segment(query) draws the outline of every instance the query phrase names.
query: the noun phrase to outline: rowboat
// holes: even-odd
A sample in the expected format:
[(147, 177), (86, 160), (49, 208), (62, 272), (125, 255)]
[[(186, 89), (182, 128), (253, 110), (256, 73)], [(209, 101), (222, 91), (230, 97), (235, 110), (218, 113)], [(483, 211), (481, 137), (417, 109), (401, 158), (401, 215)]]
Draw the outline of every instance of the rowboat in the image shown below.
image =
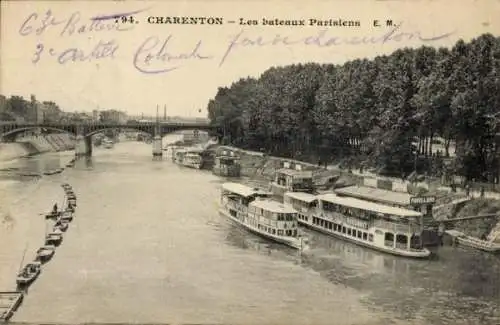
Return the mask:
[(45, 216), (46, 219), (55, 219), (59, 217), (60, 217), (61, 213), (61, 212), (58, 211), (54, 212), (54, 211), (46, 215)]
[(449, 235), (454, 238), (455, 243), (462, 246), (491, 253), (500, 253), (500, 244), (492, 241), (482, 240), (465, 234), (459, 231), (455, 230), (446, 230), (445, 232)]
[(46, 245), (38, 249), (38, 250), (36, 254), (36, 261), (45, 262), (52, 258), (55, 253), (55, 246), (51, 245)]
[(62, 232), (64, 232), (68, 229), (69, 223), (61, 218), (59, 219), (58, 219), (54, 225), (53, 229), (54, 231), (58, 230)]
[(64, 222), (68, 222), (68, 223), (72, 221), (73, 219), (73, 213), (67, 212), (63, 212), (65, 213), (62, 213), (59, 219), (60, 221)]
[(62, 240), (62, 232), (61, 232), (56, 229), (52, 232), (46, 235), (46, 245), (54, 245), (56, 246), (60, 244)]
[(18, 274), (17, 277), (16, 282), (18, 286), (24, 286), (28, 285), (34, 281), (40, 273), (41, 271), (41, 263), (37, 261), (36, 261), (28, 263)]

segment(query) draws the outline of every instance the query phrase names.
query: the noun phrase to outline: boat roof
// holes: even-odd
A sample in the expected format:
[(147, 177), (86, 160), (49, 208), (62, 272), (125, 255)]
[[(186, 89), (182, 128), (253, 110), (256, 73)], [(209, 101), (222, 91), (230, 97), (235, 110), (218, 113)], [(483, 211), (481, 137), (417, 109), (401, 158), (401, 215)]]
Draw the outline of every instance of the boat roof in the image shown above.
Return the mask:
[(377, 201), (382, 203), (395, 204), (403, 206), (410, 206), (410, 201), (411, 195), (407, 193), (397, 192), (376, 188), (369, 187), (365, 186), (359, 186), (355, 185), (334, 190), (335, 193), (349, 196), (361, 199), (365, 199)]
[(222, 186), (223, 190), (245, 197), (249, 197), (256, 194), (270, 194), (266, 192), (259, 189), (253, 188), (242, 184), (231, 182), (227, 182), (229, 183), (223, 183)]
[(263, 209), (263, 210), (278, 213), (296, 213), (296, 210), (290, 207), (285, 206), (284, 204), (270, 199), (257, 199), (249, 204), (249, 206), (251, 206)]
[(362, 200), (350, 197), (344, 197), (338, 196), (333, 193), (327, 193), (316, 196), (318, 199), (332, 203), (342, 205), (348, 207), (355, 208), (378, 213), (385, 214), (402, 217), (417, 217), (422, 215), (421, 213), (416, 211), (395, 207), (385, 205)]
[(309, 193), (299, 192), (286, 192), (284, 195), (288, 197), (302, 201), (308, 203), (310, 203), (317, 199), (318, 198), (314, 195)]
[(312, 178), (312, 171), (298, 170), (287, 168), (282, 168), (276, 171), (278, 173), (291, 176), (310, 177)]

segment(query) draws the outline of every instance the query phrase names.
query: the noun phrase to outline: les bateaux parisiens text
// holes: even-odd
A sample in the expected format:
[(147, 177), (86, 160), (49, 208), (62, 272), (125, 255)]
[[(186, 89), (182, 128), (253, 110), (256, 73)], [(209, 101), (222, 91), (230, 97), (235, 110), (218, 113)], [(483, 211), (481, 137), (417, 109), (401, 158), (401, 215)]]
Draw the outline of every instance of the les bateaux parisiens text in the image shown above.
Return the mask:
[[(132, 54), (133, 67), (140, 72), (148, 74), (165, 73), (177, 69), (191, 61), (217, 61), (219, 68), (232, 56), (242, 49), (251, 47), (302, 46), (312, 46), (320, 48), (336, 46), (351, 46), (381, 44), (392, 42), (403, 43), (407, 41), (417, 41), (423, 43), (433, 42), (451, 36), (454, 32), (447, 32), (432, 36), (423, 35), (419, 30), (405, 30), (404, 22), (394, 23), (391, 19), (371, 21), (372, 30), (361, 31), (359, 36), (343, 36), (327, 27), (347, 27), (356, 28), (362, 25), (362, 21), (347, 19), (314, 19), (284, 20), (277, 18), (267, 18), (253, 19), (241, 18), (230, 20), (220, 17), (189, 17), (147, 16), (139, 18), (138, 14), (148, 9), (142, 9), (126, 12), (96, 15), (87, 19), (78, 11), (59, 17), (52, 9), (41, 13), (35, 12), (28, 15), (21, 21), (19, 33), (22, 37), (33, 37), (35, 42), (32, 63), (36, 64), (43, 59), (53, 58), (60, 64), (114, 60), (120, 51), (118, 34), (135, 30), (140, 24), (159, 25), (221, 25), (230, 24), (240, 27), (228, 37), (227, 45), (217, 53), (207, 53), (206, 44), (211, 40), (185, 40), (185, 35), (177, 35), (168, 32), (164, 35), (144, 35), (138, 38), (137, 46), (133, 53), (123, 53), (122, 55)], [(44, 43), (43, 35), (54, 30), (60, 38), (65, 39), (80, 35), (107, 35), (106, 40), (93, 37), (88, 49), (71, 46), (57, 49)], [(258, 34), (263, 31), (248, 29), (247, 27), (256, 25), (273, 26), (316, 26), (320, 29), (311, 29), (311, 34), (307, 36), (295, 36), (292, 31), (273, 33)], [(183, 50), (174, 49), (179, 44), (183, 46)], [(171, 42), (177, 41), (176, 46)]]

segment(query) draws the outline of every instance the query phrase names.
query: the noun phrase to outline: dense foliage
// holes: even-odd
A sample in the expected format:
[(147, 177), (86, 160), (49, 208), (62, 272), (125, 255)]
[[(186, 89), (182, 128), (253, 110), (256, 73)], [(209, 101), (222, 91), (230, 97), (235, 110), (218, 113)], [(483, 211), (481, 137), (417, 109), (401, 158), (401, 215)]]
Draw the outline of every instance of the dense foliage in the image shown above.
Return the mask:
[[(361, 162), (395, 172), (409, 174), (417, 165), (419, 170), (435, 174), (442, 172), (442, 164), (436, 170), (436, 161), (453, 161), (452, 171), (471, 179), (492, 181), (498, 174), (497, 147), (495, 139), (500, 106), (500, 38), (485, 34), (467, 43), (460, 40), (451, 49), (426, 47), (415, 49), (400, 49), (390, 55), (377, 57), (373, 60), (359, 59), (341, 65), (308, 63), (267, 69), (258, 79), (250, 78), (242, 79), (227, 87), (219, 88), (217, 94), (207, 105), (211, 123), (225, 128), (224, 141), (243, 148), (264, 151), (270, 154), (303, 159), (329, 161), (348, 158), (351, 165)], [(439, 137), (443, 142), (443, 151), (433, 150), (433, 145)], [(448, 159), (450, 144), (456, 144), (456, 157)]]

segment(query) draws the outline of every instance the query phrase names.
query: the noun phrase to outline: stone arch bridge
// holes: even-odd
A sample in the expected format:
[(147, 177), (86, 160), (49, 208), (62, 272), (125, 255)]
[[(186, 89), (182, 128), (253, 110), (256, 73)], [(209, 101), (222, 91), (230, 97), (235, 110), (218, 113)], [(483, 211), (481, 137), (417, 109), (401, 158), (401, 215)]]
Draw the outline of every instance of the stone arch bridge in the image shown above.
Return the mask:
[(0, 141), (8, 142), (13, 141), (19, 133), (31, 130), (57, 131), (74, 135), (76, 139), (75, 150), (75, 154), (79, 156), (83, 155), (88, 156), (92, 156), (92, 135), (113, 129), (126, 129), (146, 133), (151, 135), (153, 139), (153, 156), (162, 156), (161, 141), (162, 137), (170, 133), (183, 130), (196, 130), (208, 132), (209, 136), (221, 138), (224, 133), (222, 129), (205, 123), (148, 122), (144, 123), (139, 122), (129, 123), (34, 123), (0, 122)]

